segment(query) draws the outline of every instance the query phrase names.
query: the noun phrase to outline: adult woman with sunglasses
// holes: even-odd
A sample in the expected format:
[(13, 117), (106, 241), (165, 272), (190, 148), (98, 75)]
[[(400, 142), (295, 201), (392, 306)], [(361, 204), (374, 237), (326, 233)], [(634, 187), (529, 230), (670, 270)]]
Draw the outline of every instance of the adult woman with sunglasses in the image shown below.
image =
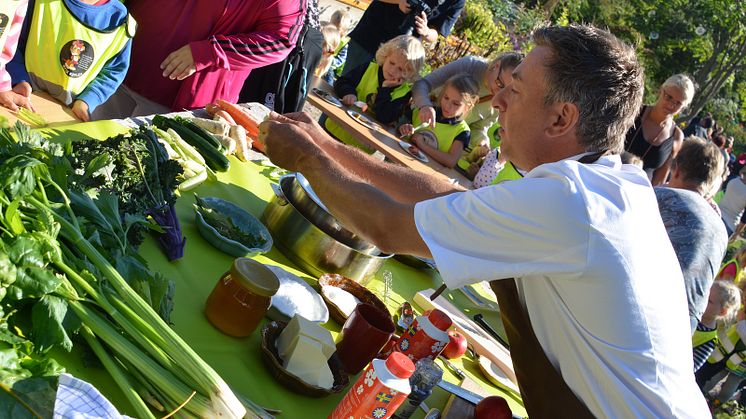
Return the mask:
[[(465, 155), (475, 148), (482, 146), (489, 147), (490, 143), (488, 132), (497, 121), (498, 111), (492, 107), (492, 96), (498, 92), (506, 85), (511, 82), (513, 69), (518, 66), (523, 58), (522, 54), (510, 52), (500, 55), (490, 62), (480, 57), (468, 56), (449, 63), (433, 71), (423, 78), (414, 83), (412, 90), (413, 106), (419, 109), (420, 120), (433, 125), (436, 120), (437, 116), (430, 96), (439, 94), (439, 90), (449, 78), (460, 73), (467, 73), (479, 82), (479, 99), (477, 103), (465, 119), (470, 128), (471, 134), (471, 142), (464, 152)], [(462, 158), (459, 162), (459, 166), (465, 171), (470, 165)]]
[(643, 106), (634, 124), (627, 133), (625, 141), (625, 150), (643, 159), (643, 167), (654, 186), (665, 183), (671, 168), (671, 163), (676, 156), (683, 142), (683, 133), (676, 125), (673, 117), (689, 104), (693, 98), (695, 90), (694, 84), (690, 78), (683, 74), (677, 74), (668, 78), (661, 86), (657, 101), (651, 106)]

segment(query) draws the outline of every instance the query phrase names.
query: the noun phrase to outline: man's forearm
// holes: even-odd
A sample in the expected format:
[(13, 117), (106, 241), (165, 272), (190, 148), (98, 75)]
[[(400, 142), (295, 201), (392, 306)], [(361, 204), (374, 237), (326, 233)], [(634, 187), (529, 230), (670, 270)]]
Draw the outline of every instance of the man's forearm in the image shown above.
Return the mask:
[(380, 189), (396, 200), (403, 203), (413, 203), (464, 190), (463, 188), (431, 175), (419, 172), (413, 169), (380, 161), (354, 147), (350, 147), (335, 141), (324, 142), (324, 151), (334, 160), (361, 179)]

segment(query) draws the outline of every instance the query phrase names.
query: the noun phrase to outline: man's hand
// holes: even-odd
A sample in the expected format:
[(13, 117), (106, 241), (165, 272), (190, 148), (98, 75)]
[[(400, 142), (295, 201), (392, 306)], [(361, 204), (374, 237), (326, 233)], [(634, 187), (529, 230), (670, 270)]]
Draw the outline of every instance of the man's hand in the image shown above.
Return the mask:
[(72, 107), (72, 110), (76, 117), (84, 122), (88, 122), (90, 120), (90, 116), (88, 111), (89, 107), (85, 101), (79, 100), (75, 100)]
[(402, 13), (407, 14), (411, 11), (411, 9), (409, 5), (407, 0), (399, 0), (398, 3), (399, 8)]
[(419, 117), (420, 121), (427, 123), (431, 128), (434, 128), (436, 120), (436, 113), (434, 107), (430, 106), (424, 106), (419, 109)]
[(183, 80), (196, 72), (196, 68), (190, 46), (187, 44), (168, 55), (165, 60), (161, 63), (160, 68), (164, 70), (162, 76), (171, 79)]
[(357, 96), (352, 94), (348, 94), (348, 95), (343, 96), (341, 100), (344, 105), (349, 106), (353, 105), (357, 100)]
[[(259, 125), (259, 140), (265, 143), (265, 152), (274, 164), (291, 171), (300, 171), (303, 159), (323, 152), (313, 136), (316, 129), (320, 129), (317, 124), (315, 129), (310, 122), (296, 120), (273, 112), (268, 119)], [(299, 118), (306, 118), (296, 114), (292, 114)], [(306, 128), (311, 128), (309, 133)]]

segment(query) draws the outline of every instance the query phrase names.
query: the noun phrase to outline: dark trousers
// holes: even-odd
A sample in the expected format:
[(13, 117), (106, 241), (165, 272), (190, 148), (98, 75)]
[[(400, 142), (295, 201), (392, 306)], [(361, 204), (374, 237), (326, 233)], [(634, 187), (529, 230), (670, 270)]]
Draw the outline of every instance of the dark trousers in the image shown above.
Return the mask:
[(323, 37), (318, 29), (306, 26), (300, 35), (296, 46), (284, 61), (253, 70), (245, 82), (239, 96), (239, 102), (258, 102), (279, 113), (300, 112), (303, 108), (311, 80), (321, 58), (322, 51)]

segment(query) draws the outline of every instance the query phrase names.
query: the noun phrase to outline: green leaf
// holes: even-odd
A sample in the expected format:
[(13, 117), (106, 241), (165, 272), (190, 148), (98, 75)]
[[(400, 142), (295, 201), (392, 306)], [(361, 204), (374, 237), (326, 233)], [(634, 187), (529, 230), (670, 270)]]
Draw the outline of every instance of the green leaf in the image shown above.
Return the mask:
[[(47, 376), (43, 377), (34, 377), (26, 378), (15, 381), (8, 389), (16, 396), (14, 397), (6, 391), (0, 391), (0, 417), (18, 419), (35, 419), (39, 417), (50, 418), (53, 416), (54, 406), (57, 389), (58, 377)], [(16, 398), (20, 398), (26, 405), (21, 404)], [(27, 407), (33, 409), (33, 414)]]
[(17, 235), (22, 234), (25, 230), (25, 229), (20, 216), (20, 212), (18, 210), (20, 203), (20, 199), (16, 199), (5, 209), (5, 223), (7, 227), (8, 227), (12, 234)]
[(3, 188), (5, 188), (11, 198), (23, 197), (31, 194), (37, 185), (36, 181), (38, 177), (44, 177), (48, 174), (45, 165), (39, 160), (23, 155), (18, 155), (6, 160), (0, 168), (0, 178)]
[(17, 271), (16, 280), (12, 285), (8, 287), (8, 292), (6, 297), (16, 300), (20, 300), (24, 298), (37, 298), (53, 292), (61, 283), (61, 279), (48, 269), (36, 267), (26, 267)]
[(67, 313), (68, 306), (66, 300), (52, 295), (45, 295), (38, 300), (34, 305), (32, 311), (32, 317), (33, 329), (32, 334), (34, 343), (40, 352), (45, 352), (54, 346), (59, 346), (69, 352), (72, 348), (72, 343), (63, 326), (63, 322)]

